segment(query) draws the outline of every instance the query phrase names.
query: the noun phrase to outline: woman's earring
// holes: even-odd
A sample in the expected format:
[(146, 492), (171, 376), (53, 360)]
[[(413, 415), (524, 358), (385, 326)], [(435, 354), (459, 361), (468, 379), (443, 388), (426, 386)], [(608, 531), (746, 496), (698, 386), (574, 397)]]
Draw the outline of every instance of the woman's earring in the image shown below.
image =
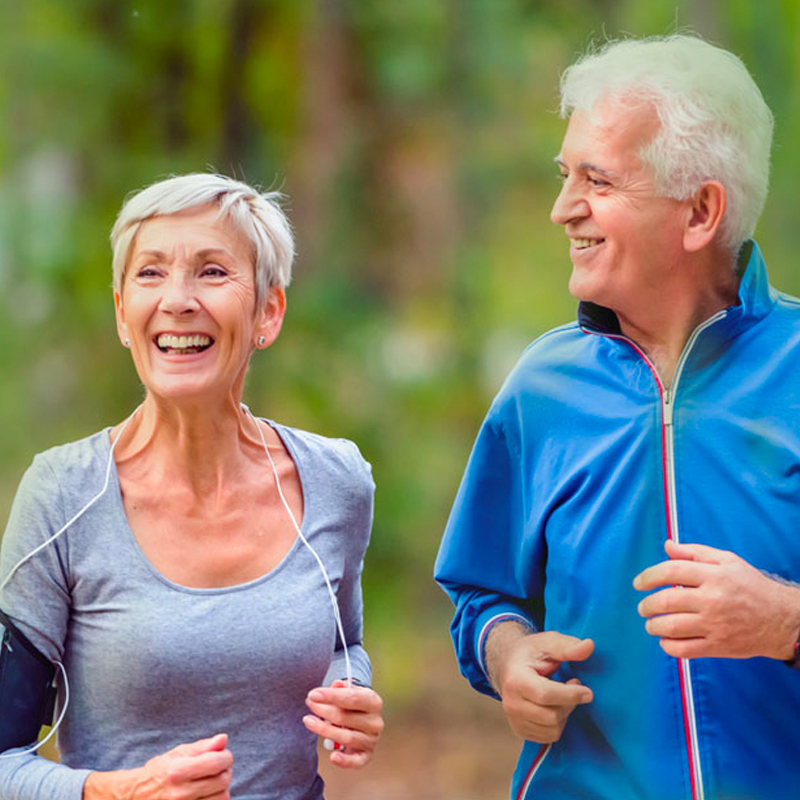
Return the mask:
[(129, 338), (125, 338), (124, 341), (124, 346), (127, 348), (129, 348), (131, 343)]
[(264, 346), (266, 342), (266, 338), (262, 335), (263, 336), (259, 336), (258, 341), (257, 339), (258, 346), (262, 347)]

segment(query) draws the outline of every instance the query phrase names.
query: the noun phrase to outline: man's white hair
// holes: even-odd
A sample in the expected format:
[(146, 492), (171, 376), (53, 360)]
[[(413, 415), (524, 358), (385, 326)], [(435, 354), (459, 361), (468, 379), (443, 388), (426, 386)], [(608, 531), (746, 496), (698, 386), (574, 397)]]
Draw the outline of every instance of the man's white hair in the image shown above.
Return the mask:
[(222, 175), (210, 173), (192, 173), (159, 181), (132, 195), (123, 205), (112, 229), (110, 238), (113, 254), (113, 283), (115, 292), (120, 292), (134, 239), (142, 223), (156, 216), (170, 215), (208, 205), (217, 205), (220, 217), (230, 219), (247, 237), (252, 246), (255, 275), (257, 305), (264, 301), (271, 286), (283, 288), (289, 284), (294, 256), (294, 241), (290, 225), (279, 204), (282, 195), (278, 192), (263, 193), (247, 184)]
[(735, 252), (753, 233), (767, 196), (773, 117), (752, 77), (738, 57), (691, 34), (610, 41), (595, 52), (590, 52), (566, 69), (561, 78), (561, 114), (564, 118), (576, 110), (589, 114), (600, 99), (617, 100), (625, 105), (653, 104), (661, 124), (659, 132), (638, 154), (653, 171), (657, 191), (664, 196), (682, 200), (692, 197), (704, 180), (717, 180), (726, 188), (727, 210), (722, 223), (720, 243)]

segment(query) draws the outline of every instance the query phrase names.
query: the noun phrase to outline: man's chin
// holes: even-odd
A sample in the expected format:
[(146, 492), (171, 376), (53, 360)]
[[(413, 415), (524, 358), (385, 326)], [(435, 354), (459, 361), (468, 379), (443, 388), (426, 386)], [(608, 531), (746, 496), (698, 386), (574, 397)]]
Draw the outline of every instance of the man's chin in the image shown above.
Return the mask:
[(568, 290), (578, 301), (585, 302), (591, 302), (601, 304), (597, 298), (597, 287), (593, 286), (593, 282), (590, 277), (574, 269), (568, 284)]

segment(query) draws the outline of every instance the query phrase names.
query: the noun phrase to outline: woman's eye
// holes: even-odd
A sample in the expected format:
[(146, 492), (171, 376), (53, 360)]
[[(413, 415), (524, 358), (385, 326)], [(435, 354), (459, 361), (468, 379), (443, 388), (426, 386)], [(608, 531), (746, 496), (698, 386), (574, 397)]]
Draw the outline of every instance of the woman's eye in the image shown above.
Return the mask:
[(139, 269), (136, 274), (138, 278), (147, 278), (156, 277), (158, 273), (156, 269), (152, 267), (144, 267)]
[(217, 265), (209, 265), (204, 267), (201, 274), (205, 276), (216, 278), (226, 277), (227, 271), (223, 268)]

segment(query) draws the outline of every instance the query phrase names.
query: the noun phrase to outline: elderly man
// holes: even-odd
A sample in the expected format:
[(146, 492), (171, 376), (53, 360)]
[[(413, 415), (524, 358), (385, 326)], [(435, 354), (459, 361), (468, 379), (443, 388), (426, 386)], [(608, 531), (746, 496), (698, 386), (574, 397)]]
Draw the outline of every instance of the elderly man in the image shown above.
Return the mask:
[(772, 114), (738, 58), (691, 35), (610, 43), (567, 69), (562, 81), (562, 113), (570, 119), (557, 163), (564, 184), (551, 213), (568, 237), (573, 270), (568, 288), (580, 301), (578, 321), (550, 331), (529, 346), (493, 403), (477, 438), (441, 546), (435, 574), (457, 606), (452, 631), (462, 672), (478, 690), (500, 698), (511, 727), (525, 742), (512, 783), (512, 798), (680, 799), (786, 798), (800, 786), (800, 676), (793, 669), (800, 628), (800, 527), (800, 301), (773, 290), (752, 233), (766, 197)]

